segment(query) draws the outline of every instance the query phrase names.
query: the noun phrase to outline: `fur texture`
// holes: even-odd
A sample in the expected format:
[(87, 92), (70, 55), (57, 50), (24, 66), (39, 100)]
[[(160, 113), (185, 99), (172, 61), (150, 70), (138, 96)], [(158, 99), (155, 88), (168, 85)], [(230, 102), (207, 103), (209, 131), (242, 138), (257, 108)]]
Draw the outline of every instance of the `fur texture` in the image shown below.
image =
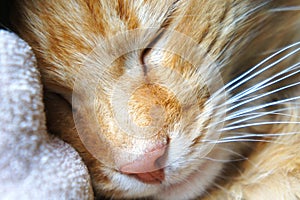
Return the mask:
[[(81, 0), (61, 1), (20, 0), (15, 3), (16, 12), (12, 20), (15, 29), (32, 47), (36, 55), (47, 93), (48, 128), (74, 146), (83, 158), (91, 173), (95, 193), (98, 197), (119, 198), (188, 199), (300, 199), (300, 159), (299, 110), (299, 57), (300, 0), (269, 0), (265, 1), (219, 0), (214, 1), (194, 0), (182, 1), (178, 0), (154, 1), (141, 0), (135, 1)], [(164, 157), (164, 180), (159, 184), (146, 184), (129, 175), (120, 172), (120, 166), (127, 162), (133, 162), (156, 145), (166, 145), (167, 153)], [(129, 118), (138, 126), (130, 125)]]

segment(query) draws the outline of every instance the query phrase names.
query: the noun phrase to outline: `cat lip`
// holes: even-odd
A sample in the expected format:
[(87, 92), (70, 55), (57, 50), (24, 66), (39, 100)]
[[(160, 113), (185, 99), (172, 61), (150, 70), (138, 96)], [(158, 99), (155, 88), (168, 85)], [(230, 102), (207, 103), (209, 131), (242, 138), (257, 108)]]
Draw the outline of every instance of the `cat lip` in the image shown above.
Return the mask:
[(160, 169), (151, 172), (139, 173), (134, 173), (128, 174), (126, 175), (131, 176), (142, 182), (146, 184), (162, 184), (165, 178), (164, 169)]
[(136, 179), (137, 179), (142, 182), (148, 184), (161, 184), (164, 179), (164, 172), (163, 174), (162, 170), (157, 170), (157, 171), (146, 173), (142, 173), (134, 175)]

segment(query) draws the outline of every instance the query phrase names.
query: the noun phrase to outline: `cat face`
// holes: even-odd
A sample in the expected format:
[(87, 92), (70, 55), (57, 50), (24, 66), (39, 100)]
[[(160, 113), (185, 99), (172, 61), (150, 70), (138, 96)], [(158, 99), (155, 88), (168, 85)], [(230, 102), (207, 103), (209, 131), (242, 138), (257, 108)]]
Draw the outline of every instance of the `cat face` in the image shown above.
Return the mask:
[[(46, 89), (62, 96), (72, 107), (72, 111), (66, 106), (53, 107), (49, 101), (48, 112), (61, 113), (62, 120), (68, 123), (48, 122), (50, 129), (76, 148), (88, 166), (96, 195), (119, 198), (133, 198), (152, 197), (158, 199), (190, 199), (204, 194), (223, 173), (225, 165), (235, 157), (245, 158), (244, 152), (252, 146), (242, 141), (249, 141), (253, 134), (273, 132), (273, 126), (261, 123), (267, 120), (276, 120), (268, 114), (257, 117), (256, 112), (268, 112), (282, 107), (276, 104), (270, 107), (255, 108), (251, 116), (242, 121), (240, 116), (249, 117), (246, 109), (269, 102), (281, 96), (280, 92), (259, 96), (291, 83), (284, 82), (259, 89), (258, 84), (287, 67), (292, 60), (292, 55), (275, 69), (265, 71), (254, 78), (247, 80), (251, 73), (247, 71), (253, 69), (253, 73), (272, 62), (276, 55), (255, 68), (256, 64), (273, 51), (297, 40), (297, 31), (299, 14), (278, 12), (278, 8), (296, 6), (299, 1), (229, 1), (134, 1), (71, 1), (67, 3), (63, 1), (47, 2), (37, 1), (18, 1), (18, 13), (14, 23), (19, 32), (32, 47), (36, 54)], [(243, 140), (237, 140), (236, 136), (245, 136)], [(289, 95), (294, 94), (287, 89), (285, 94)], [(258, 126), (245, 126), (258, 122)]]

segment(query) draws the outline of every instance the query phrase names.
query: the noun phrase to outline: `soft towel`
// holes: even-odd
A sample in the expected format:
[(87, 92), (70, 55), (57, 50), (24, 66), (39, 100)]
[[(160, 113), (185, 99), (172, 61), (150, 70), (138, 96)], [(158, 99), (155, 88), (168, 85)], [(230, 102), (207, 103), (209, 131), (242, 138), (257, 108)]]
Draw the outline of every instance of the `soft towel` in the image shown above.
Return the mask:
[(78, 154), (72, 147), (61, 140), (47, 133), (45, 121), (44, 105), (42, 99), (42, 88), (40, 80), (40, 75), (36, 66), (35, 58), (28, 44), (22, 40), (16, 35), (7, 31), (0, 30), (0, 184), (0, 199), (93, 199), (93, 194), (89, 175), (88, 171), (81, 158)]

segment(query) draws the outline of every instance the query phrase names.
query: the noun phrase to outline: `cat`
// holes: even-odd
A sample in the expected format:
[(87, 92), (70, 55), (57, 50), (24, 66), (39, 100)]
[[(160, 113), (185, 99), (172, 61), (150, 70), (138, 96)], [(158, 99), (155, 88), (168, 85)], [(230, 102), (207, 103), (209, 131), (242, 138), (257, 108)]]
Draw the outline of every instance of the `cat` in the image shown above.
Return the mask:
[(36, 55), (44, 86), (48, 130), (75, 147), (89, 169), (96, 198), (121, 199), (221, 199), (300, 199), (300, 142), (299, 109), (300, 11), (300, 0), (266, 0), (218, 0), (214, 1), (194, 0), (169, 0), (163, 1), (151, 0), (77, 0), (63, 1), (19, 0), (14, 2), (11, 20), (13, 29), (30, 44)]

